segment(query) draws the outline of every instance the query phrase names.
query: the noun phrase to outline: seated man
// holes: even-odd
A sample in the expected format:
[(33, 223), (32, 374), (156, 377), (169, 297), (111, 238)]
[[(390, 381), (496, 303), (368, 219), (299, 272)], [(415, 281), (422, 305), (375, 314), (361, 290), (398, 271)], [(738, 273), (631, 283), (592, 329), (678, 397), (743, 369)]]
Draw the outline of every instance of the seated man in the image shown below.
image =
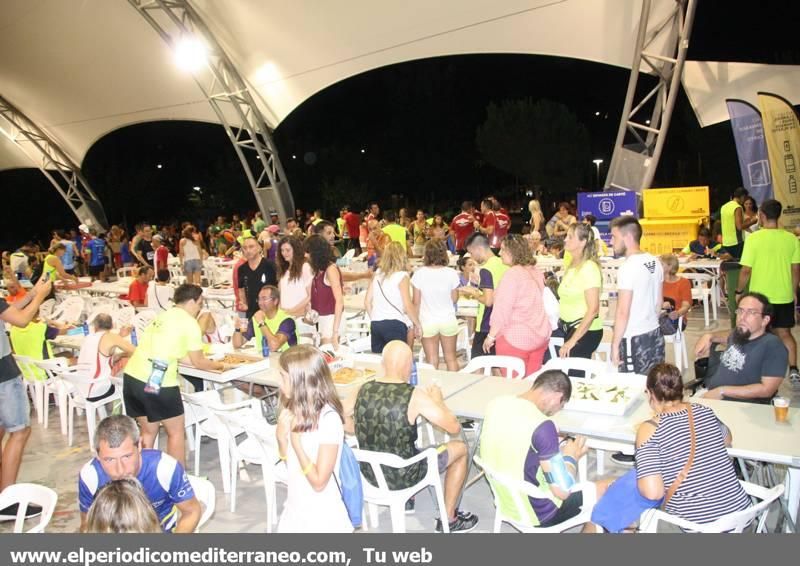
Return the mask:
[[(560, 411), (571, 396), (571, 382), (565, 374), (558, 370), (548, 370), (539, 375), (530, 390), (518, 396), (499, 397), (490, 402), (486, 410), (480, 441), (480, 454), (486, 465), (511, 478), (535, 485), (546, 494), (546, 498), (528, 497), (527, 517), (517, 517), (535, 526), (548, 527), (561, 523), (577, 515), (584, 503), (582, 491), (569, 491), (576, 482), (577, 462), (586, 452), (585, 438), (569, 439), (559, 448), (559, 436), (555, 424), (549, 417)], [(504, 513), (512, 517), (517, 516), (516, 507), (509, 494), (499, 499)], [(599, 480), (595, 485), (598, 499), (604, 492), (608, 482)]]
[(722, 246), (718, 244), (712, 246), (711, 239), (711, 231), (707, 228), (700, 228), (697, 239), (690, 242), (680, 251), (681, 255), (685, 256), (689, 255), (693, 258), (702, 257), (715, 257)]
[[(52, 359), (54, 355), (50, 341), (60, 335), (64, 335), (72, 326), (55, 321), (48, 321), (38, 318), (23, 327), (12, 326), (9, 333), (11, 344), (15, 354), (26, 356), (33, 360), (43, 360)], [(22, 370), (27, 379), (46, 380), (45, 370), (30, 366)]]
[(169, 285), (170, 277), (170, 272), (166, 269), (160, 269), (157, 273), (156, 279), (153, 285), (148, 284), (146, 294), (146, 303), (147, 307), (157, 313), (163, 312), (173, 306), (173, 302), (174, 288)]
[[(412, 364), (412, 351), (406, 343), (396, 340), (388, 343), (383, 350), (383, 375), (375, 381), (364, 384), (344, 400), (345, 431), (356, 435), (361, 449), (394, 454), (407, 460), (419, 453), (415, 445), (417, 438), (416, 419), (421, 416), (451, 435), (459, 435), (461, 428), (459, 421), (444, 403), (441, 391), (437, 386), (415, 387), (408, 383)], [(468, 447), (460, 440), (452, 440), (437, 447), (439, 471), (445, 471), (444, 498), (451, 532), (467, 532), (473, 530), (479, 521), (477, 516), (457, 509), (467, 470)], [(426, 462), (422, 462), (401, 470), (384, 468), (384, 473), (390, 489), (402, 489), (417, 483), (427, 472)], [(371, 467), (362, 466), (362, 472), (367, 481), (376, 483)], [(441, 520), (437, 519), (436, 532), (442, 532)]]
[[(237, 327), (232, 338), (233, 348), (240, 348), (248, 341), (257, 335), (261, 338), (266, 339), (271, 352), (284, 351), (297, 344), (296, 324), (294, 319), (279, 307), (280, 301), (280, 293), (278, 288), (272, 285), (265, 285), (258, 293), (258, 309), (253, 316), (247, 323), (246, 329), (243, 333), (241, 328)], [(257, 345), (260, 348), (262, 343), (260, 339)]]
[(98, 426), (95, 441), (97, 456), (83, 466), (79, 476), (78, 492), (81, 532), (85, 532), (88, 511), (99, 489), (111, 481), (127, 477), (133, 477), (139, 480), (158, 517), (164, 532), (191, 533), (196, 527), (201, 516), (202, 507), (194, 495), (193, 489), (182, 466), (169, 455), (158, 450), (142, 449), (138, 426), (132, 418), (125, 415), (115, 415), (103, 419)]
[(139, 267), (136, 277), (129, 287), (128, 296), (120, 298), (126, 298), (135, 307), (147, 307), (147, 293), (149, 282), (153, 277), (153, 271), (151, 267), (147, 266)]
[[(93, 333), (85, 337), (82, 343), (77, 363), (87, 368), (93, 379), (110, 378), (113, 374), (113, 357), (115, 348), (121, 351), (127, 356), (132, 355), (136, 348), (124, 336), (130, 335), (130, 328), (124, 329), (119, 334), (112, 332), (113, 326), (113, 320), (109, 314), (101, 313), (96, 316), (92, 322)], [(114, 384), (108, 383), (99, 385), (93, 384), (88, 385), (85, 391), (80, 392), (90, 401), (95, 402), (111, 396), (115, 392)]]
[(734, 331), (704, 334), (697, 342), (696, 353), (697, 358), (708, 357), (714, 344), (728, 344), (727, 348), (722, 354), (716, 369), (709, 368), (709, 375), (704, 384), (707, 390), (701, 395), (706, 398), (762, 403), (769, 403), (778, 390), (788, 370), (788, 353), (780, 338), (768, 331), (772, 313), (772, 306), (764, 295), (757, 293), (747, 293), (742, 296), (736, 309), (737, 323)]

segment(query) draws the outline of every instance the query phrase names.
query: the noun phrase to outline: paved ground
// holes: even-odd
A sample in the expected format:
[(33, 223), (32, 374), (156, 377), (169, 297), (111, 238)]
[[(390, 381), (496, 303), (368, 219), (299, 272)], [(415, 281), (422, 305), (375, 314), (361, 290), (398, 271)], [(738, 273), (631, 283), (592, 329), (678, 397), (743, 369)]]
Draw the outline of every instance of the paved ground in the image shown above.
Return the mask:
[[(68, 448), (66, 438), (60, 434), (57, 408), (50, 411), (50, 427), (45, 430), (35, 422), (18, 481), (44, 484), (56, 490), (60, 496), (58, 506), (47, 532), (76, 532), (79, 524), (77, 504), (77, 475), (80, 468), (90, 457), (85, 419), (76, 416), (75, 446)], [(266, 507), (260, 468), (251, 465), (242, 470), (239, 481), (236, 513), (229, 512), (230, 497), (222, 492), (216, 443), (208, 440), (201, 445), (202, 462), (199, 474), (207, 477), (217, 486), (216, 513), (203, 530), (209, 532), (261, 533), (266, 531)], [(480, 518), (477, 532), (491, 532), (494, 512), (491, 495), (487, 483), (482, 478), (464, 493), (462, 508), (477, 514)], [(406, 527), (409, 532), (432, 532), (437, 514), (433, 497), (423, 492), (417, 496), (415, 513), (406, 517)], [(691, 365), (694, 344), (703, 332), (702, 308), (694, 308), (686, 334)], [(391, 532), (388, 511), (381, 511), (378, 532)], [(617, 476), (626, 471), (613, 463), (607, 455), (606, 468), (608, 475)], [(714, 326), (715, 330), (728, 327), (726, 313), (722, 310), (719, 326)], [(278, 509), (282, 507), (286, 488), (278, 486)], [(1, 523), (0, 532), (8, 532), (12, 523)], [(783, 384), (782, 393), (793, 396), (787, 384)], [(693, 368), (684, 374), (687, 381), (693, 378)], [(798, 406), (800, 396), (795, 394), (791, 405)], [(590, 454), (590, 470), (594, 470), (594, 459)], [(668, 347), (668, 360), (672, 360), (672, 350)], [(470, 433), (470, 442), (475, 440)], [(505, 525), (504, 530), (513, 530)]]

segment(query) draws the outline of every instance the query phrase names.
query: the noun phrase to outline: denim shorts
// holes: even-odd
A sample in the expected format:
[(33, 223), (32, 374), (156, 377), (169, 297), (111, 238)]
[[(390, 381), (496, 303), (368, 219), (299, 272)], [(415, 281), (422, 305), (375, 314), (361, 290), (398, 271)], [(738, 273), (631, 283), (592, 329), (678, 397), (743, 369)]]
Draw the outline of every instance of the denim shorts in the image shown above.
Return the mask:
[(3, 429), (9, 433), (20, 431), (30, 426), (30, 406), (26, 391), (26, 387), (21, 376), (0, 383), (0, 429)]
[(194, 273), (200, 273), (202, 270), (202, 263), (200, 259), (190, 259), (184, 261), (184, 267), (183, 265), (184, 273), (187, 275)]

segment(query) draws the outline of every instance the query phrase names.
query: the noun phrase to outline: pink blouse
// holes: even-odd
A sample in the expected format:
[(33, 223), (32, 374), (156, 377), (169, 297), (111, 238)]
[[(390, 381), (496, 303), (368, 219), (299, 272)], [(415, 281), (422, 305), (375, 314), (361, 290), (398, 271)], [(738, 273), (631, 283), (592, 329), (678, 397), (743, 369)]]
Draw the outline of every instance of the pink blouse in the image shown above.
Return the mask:
[(496, 290), (490, 322), (491, 332), (503, 336), (513, 347), (527, 351), (535, 350), (547, 345), (552, 330), (543, 305), (543, 293), (544, 279), (543, 274), (534, 266), (517, 266), (512, 267), (505, 273)]

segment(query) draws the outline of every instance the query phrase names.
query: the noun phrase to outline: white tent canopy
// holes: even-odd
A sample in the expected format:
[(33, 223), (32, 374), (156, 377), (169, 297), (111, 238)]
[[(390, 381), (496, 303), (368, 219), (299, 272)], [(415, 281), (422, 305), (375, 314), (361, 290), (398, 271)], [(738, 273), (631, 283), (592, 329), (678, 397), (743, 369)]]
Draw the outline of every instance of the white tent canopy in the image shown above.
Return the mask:
[[(477, 53), (527, 53), (577, 58), (623, 67), (630, 67), (641, 6), (641, 0), (461, 0), (382, 2), (367, 0), (268, 2), (261, 0), (192, 0), (194, 6), (242, 74), (254, 88), (265, 117), (273, 127), (311, 96), (332, 84), (362, 72), (403, 61), (445, 55)], [(168, 46), (126, 0), (3, 0), (0, 7), (0, 93), (48, 133), (78, 165), (91, 146), (103, 135), (130, 124), (160, 120), (218, 121), (192, 77), (177, 67)], [(7, 142), (0, 142), (0, 169), (35, 165), (24, 153)], [(654, 10), (666, 14), (674, 0), (657, 0)], [(0, 117), (0, 129), (10, 130)]]
[(800, 66), (704, 61), (687, 61), (684, 67), (682, 83), (701, 127), (713, 125), (730, 119), (725, 102), (729, 98), (745, 100), (758, 108), (757, 92), (770, 92), (784, 97), (794, 104), (800, 103)]

